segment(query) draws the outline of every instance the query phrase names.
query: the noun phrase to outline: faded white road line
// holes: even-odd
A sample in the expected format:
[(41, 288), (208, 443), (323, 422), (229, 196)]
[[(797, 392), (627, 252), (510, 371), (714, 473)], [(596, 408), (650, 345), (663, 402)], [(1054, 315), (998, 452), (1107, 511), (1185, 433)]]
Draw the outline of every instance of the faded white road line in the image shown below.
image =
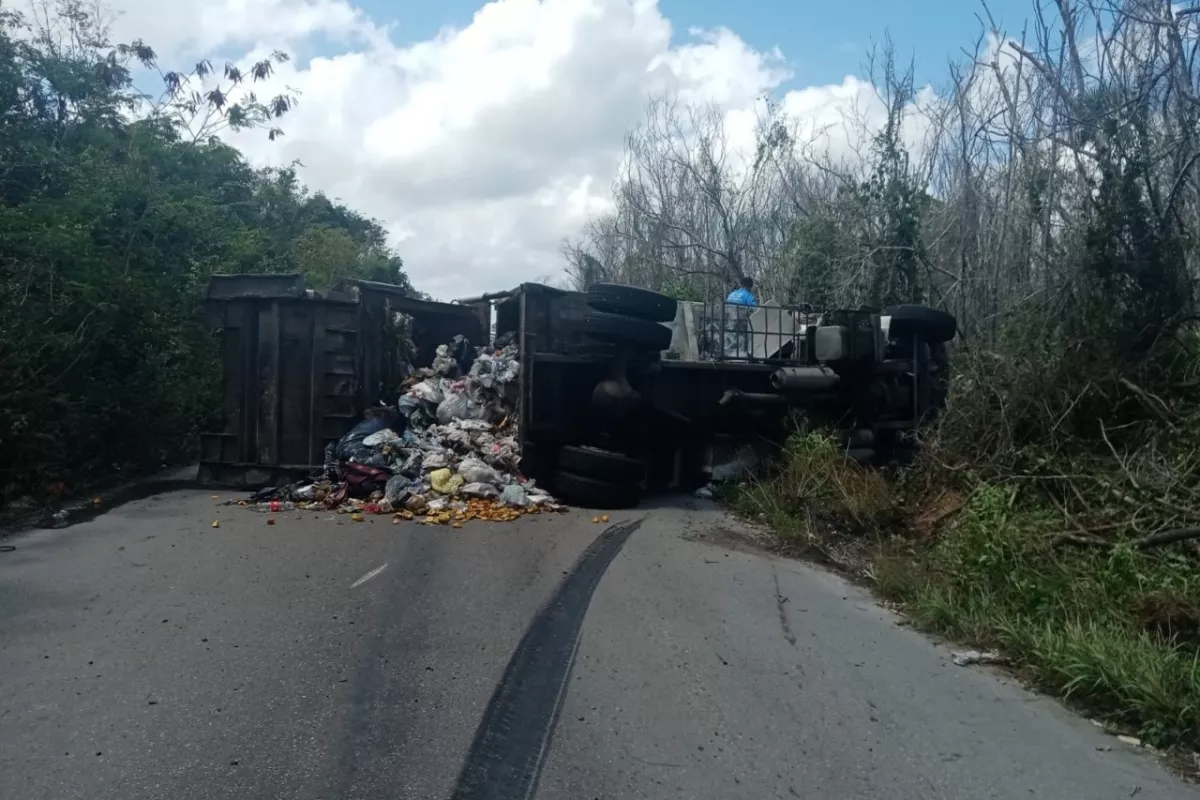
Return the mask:
[(352, 584), (351, 589), (355, 588), (376, 577), (384, 571), (388, 565), (386, 562), (384, 564), (370, 571), (365, 574)]

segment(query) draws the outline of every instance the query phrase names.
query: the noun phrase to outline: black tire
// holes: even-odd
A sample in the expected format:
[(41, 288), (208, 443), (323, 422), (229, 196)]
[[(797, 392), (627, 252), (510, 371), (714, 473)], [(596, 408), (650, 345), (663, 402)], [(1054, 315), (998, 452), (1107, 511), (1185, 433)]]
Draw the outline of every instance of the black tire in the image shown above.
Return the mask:
[(618, 483), (637, 482), (642, 480), (645, 471), (643, 463), (639, 460), (620, 453), (588, 446), (565, 446), (559, 449), (558, 465), (561, 470), (577, 475)]
[(846, 447), (850, 449), (865, 448), (869, 448), (873, 446), (876, 438), (873, 430), (868, 428), (858, 428), (845, 432), (845, 437)]
[(592, 312), (584, 316), (581, 332), (600, 341), (614, 344), (631, 346), (641, 350), (661, 351), (669, 348), (672, 337), (672, 330), (658, 323), (621, 315), (599, 312)]
[(875, 448), (865, 447), (847, 449), (846, 454), (847, 458), (861, 465), (867, 465), (873, 462), (876, 457), (876, 453)]
[(625, 509), (635, 507), (641, 500), (641, 489), (638, 484), (629, 482), (617, 483), (606, 482), (563, 471), (555, 474), (554, 487), (557, 498), (571, 504), (586, 508), (603, 509)]
[(941, 310), (923, 306), (907, 304), (887, 308), (883, 313), (891, 316), (889, 334), (893, 336), (908, 336), (915, 335), (935, 343), (947, 342), (953, 339), (957, 332), (957, 320), (953, 315)]
[(677, 301), (663, 294), (635, 287), (617, 284), (599, 283), (588, 288), (588, 305), (601, 311), (658, 323), (674, 321), (677, 310)]

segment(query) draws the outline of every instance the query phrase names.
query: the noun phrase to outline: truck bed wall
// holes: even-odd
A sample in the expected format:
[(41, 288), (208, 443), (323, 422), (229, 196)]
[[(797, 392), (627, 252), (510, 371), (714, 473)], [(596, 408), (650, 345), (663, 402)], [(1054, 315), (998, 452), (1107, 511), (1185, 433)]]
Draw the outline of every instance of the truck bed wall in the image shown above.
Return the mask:
[(416, 328), (419, 366), (429, 365), (436, 346), (461, 333), (474, 343), (482, 342), (482, 320), (470, 307), (413, 300), (385, 284), (364, 284), (357, 299), (341, 292), (330, 298), (309, 297), (300, 276), (229, 275), (213, 277), (206, 306), (206, 322), (217, 333), (222, 367), (222, 405), (220, 429), (201, 435), (201, 480), (240, 486), (264, 485), (320, 468), (327, 443), (341, 439), (362, 417), (364, 410), (383, 402), (394, 404), (398, 398), (383, 396), (382, 388), (399, 366), (383, 339), (385, 313), (389, 308), (413, 315)]

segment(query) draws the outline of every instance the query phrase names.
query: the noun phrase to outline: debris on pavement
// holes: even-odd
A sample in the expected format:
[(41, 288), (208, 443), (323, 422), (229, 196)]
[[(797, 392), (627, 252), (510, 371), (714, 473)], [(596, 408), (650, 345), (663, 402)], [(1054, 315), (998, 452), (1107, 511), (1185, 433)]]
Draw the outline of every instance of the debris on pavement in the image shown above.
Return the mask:
[(450, 343), (439, 346), (431, 368), (403, 370), (408, 376), (396, 405), (369, 409), (362, 420), (338, 441), (327, 445), (321, 474), (292, 485), (265, 489), (236, 504), (266, 513), (295, 510), (337, 511), (361, 522), (365, 515), (391, 515), (393, 523), (412, 521), (458, 527), (471, 520), (512, 521), (524, 515), (567, 509), (519, 471), (517, 417), (511, 395), (521, 368), (515, 343), (498, 341), (495, 348), (475, 348), (464, 337), (456, 336)]
[(1004, 661), (999, 652), (993, 651), (963, 650), (965, 651), (953, 651), (951, 655), (954, 664), (961, 667), (980, 664), (998, 663)]

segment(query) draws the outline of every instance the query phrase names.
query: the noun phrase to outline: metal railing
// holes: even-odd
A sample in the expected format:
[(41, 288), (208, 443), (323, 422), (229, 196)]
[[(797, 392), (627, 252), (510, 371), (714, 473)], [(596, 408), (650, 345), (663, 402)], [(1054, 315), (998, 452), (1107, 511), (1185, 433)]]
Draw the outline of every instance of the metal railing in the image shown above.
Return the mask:
[(751, 306), (726, 302), (704, 303), (697, 316), (696, 322), (699, 356), (707, 360), (790, 364), (807, 362), (807, 327), (817, 323), (817, 316), (805, 307), (789, 307), (774, 305)]

